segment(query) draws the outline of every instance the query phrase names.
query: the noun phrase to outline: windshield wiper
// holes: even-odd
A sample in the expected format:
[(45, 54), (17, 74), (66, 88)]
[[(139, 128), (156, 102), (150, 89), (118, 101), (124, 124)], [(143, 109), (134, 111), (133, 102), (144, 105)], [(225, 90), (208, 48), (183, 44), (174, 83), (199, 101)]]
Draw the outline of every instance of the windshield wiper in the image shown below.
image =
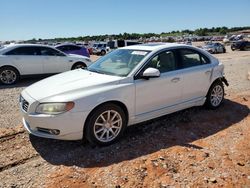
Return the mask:
[(91, 72), (95, 72), (100, 74), (104, 74), (104, 73), (96, 69), (88, 69), (87, 67), (87, 70)]

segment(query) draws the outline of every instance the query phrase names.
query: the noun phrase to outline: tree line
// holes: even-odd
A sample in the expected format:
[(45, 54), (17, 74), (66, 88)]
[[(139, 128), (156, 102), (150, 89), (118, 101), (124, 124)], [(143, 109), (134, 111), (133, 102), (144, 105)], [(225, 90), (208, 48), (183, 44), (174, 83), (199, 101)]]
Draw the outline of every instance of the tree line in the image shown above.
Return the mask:
[(202, 28), (197, 29), (193, 30), (186, 29), (184, 30), (179, 30), (168, 32), (163, 32), (159, 34), (155, 33), (142, 33), (144, 34), (136, 33), (126, 33), (126, 32), (118, 34), (114, 34), (108, 35), (109, 34), (102, 35), (84, 36), (74, 37), (64, 38), (44, 39), (33, 39), (26, 42), (48, 41), (55, 41), (59, 42), (66, 41), (103, 41), (107, 39), (111, 39), (114, 40), (118, 39), (129, 40), (133, 40), (144, 39), (152, 37), (162, 37), (173, 36), (194, 35), (201, 36), (220, 35), (224, 35), (228, 33), (250, 29), (250, 27), (249, 26), (245, 27), (235, 27), (229, 28), (224, 26), (222, 27)]

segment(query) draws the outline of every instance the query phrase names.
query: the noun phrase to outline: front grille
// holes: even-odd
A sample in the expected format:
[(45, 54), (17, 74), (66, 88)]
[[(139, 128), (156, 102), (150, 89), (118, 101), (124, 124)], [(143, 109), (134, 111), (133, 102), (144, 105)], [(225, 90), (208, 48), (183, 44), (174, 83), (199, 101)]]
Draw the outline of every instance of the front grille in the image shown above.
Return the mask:
[(22, 96), (21, 99), (21, 104), (22, 108), (26, 113), (28, 110), (29, 104)]

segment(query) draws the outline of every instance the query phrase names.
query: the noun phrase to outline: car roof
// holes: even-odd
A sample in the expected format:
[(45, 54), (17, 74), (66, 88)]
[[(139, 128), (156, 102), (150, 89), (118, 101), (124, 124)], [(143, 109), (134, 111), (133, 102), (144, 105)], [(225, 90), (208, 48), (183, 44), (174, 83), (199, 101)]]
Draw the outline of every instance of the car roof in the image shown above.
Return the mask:
[(64, 43), (62, 44), (56, 45), (55, 47), (68, 46), (68, 45), (71, 46), (76, 46), (80, 47), (82, 46), (71, 43)]
[(23, 47), (31, 47), (29, 46), (34, 47), (49, 47), (53, 48), (53, 46), (46, 45), (40, 44), (11, 44), (7, 46), (7, 48), (11, 47), (9, 48)]
[(125, 47), (121, 48), (123, 49), (128, 49), (137, 50), (141, 50), (152, 51), (159, 50), (172, 47), (189, 47), (189, 45), (174, 43), (148, 43), (144, 44), (133, 45)]
[(6, 48), (1, 49), (0, 54), (6, 53), (7, 52), (18, 47), (47, 47), (55, 49), (53, 46), (46, 45), (40, 44), (11, 44), (7, 46), (6, 47)]

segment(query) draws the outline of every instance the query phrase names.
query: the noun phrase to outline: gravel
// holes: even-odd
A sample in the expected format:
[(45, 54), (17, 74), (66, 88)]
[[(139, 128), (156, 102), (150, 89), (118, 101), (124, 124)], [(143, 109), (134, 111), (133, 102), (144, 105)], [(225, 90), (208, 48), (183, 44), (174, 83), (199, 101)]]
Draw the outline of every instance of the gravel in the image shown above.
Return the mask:
[(219, 186), (240, 187), (250, 187), (250, 163), (249, 130), (250, 82), (249, 74), (250, 70), (250, 52), (234, 51), (227, 49), (228, 53), (215, 55), (225, 66), (225, 73), (230, 85), (226, 89), (227, 99), (222, 107), (215, 111), (208, 111), (198, 107), (180, 112), (135, 126), (129, 128), (123, 138), (119, 142), (108, 147), (94, 148), (79, 141), (75, 142), (62, 141), (38, 138), (27, 134), (22, 127), (18, 104), (20, 92), (29, 85), (42, 78), (29, 78), (23, 80), (15, 86), (0, 86), (0, 187), (103, 187), (204, 187)]

